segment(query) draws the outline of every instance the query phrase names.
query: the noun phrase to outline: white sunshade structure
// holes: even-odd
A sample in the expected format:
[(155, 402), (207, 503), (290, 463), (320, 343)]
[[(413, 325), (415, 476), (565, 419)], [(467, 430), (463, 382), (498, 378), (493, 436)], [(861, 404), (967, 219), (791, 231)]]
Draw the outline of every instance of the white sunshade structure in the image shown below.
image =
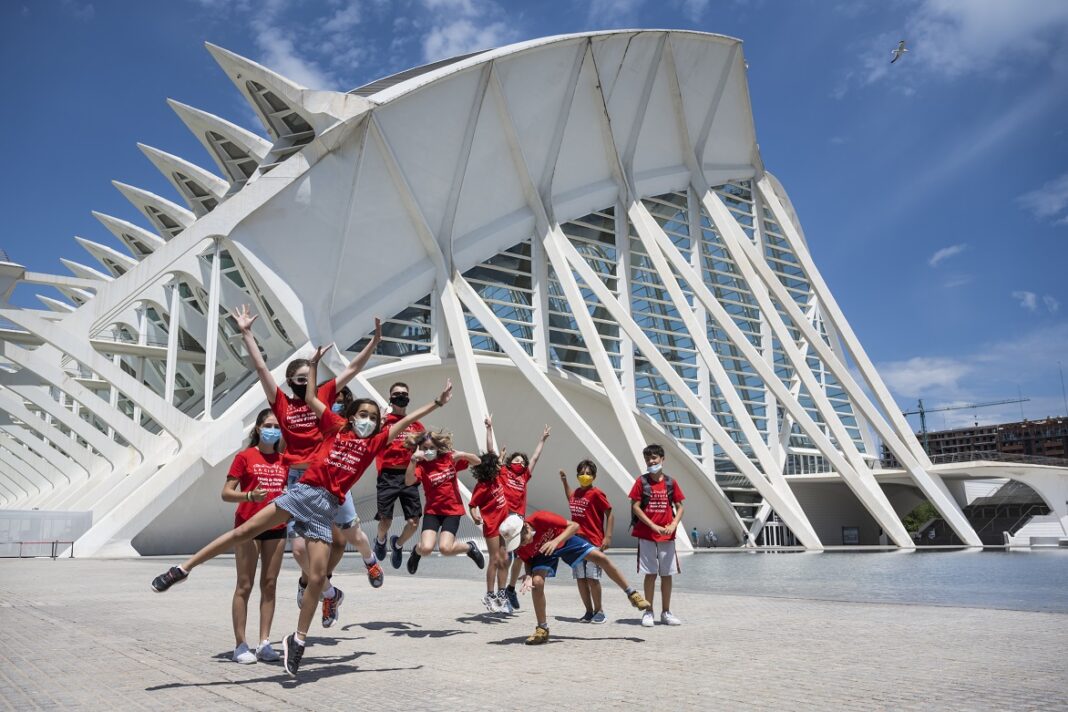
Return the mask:
[[(114, 278), (37, 276), (36, 282), (81, 291), (72, 311), (7, 309), (1, 314), (16, 326), (2, 348), (10, 373), (0, 375), (0, 408), (10, 416), (0, 431), (0, 503), (9, 508), (92, 510), (94, 526), (77, 542), (78, 553), (187, 551), (227, 526), (229, 514), (217, 499), (225, 468), (265, 403), (226, 311), (246, 302), (259, 314), (256, 335), (276, 375), (314, 343), (335, 343), (342, 353), (357, 350), (377, 315), (386, 319), (384, 346), (353, 388), (378, 397), (396, 379), (410, 383), (416, 401), (430, 398), (447, 376), (458, 382), (458, 397), (431, 423), (451, 427), (462, 450), (481, 446), (483, 416), (492, 411), (500, 441), (512, 451), (532, 446), (545, 422), (555, 427), (531, 490), (531, 507), (567, 511), (555, 472), (589, 456), (600, 464), (599, 485), (622, 512), (647, 442), (660, 442), (668, 451), (667, 469), (687, 493), (686, 527), (715, 528), (722, 543), (758, 543), (765, 523), (782, 524), (807, 549), (826, 545), (786, 477), (833, 472), (871, 522), (901, 548), (914, 546), (874, 473), (880, 439), (905, 466), (909, 485), (931, 501), (965, 543), (980, 542), (905, 422), (815, 266), (786, 191), (763, 167), (756, 141), (740, 41), (728, 37), (682, 31), (621, 31), (551, 37), (499, 48), (403, 73), (345, 94), (307, 89), (226, 50), (208, 48), (263, 120), (267, 139), (176, 101), (172, 105), (222, 170), (223, 177), (157, 149), (142, 147), (189, 208), (120, 182), (117, 186), (160, 234), (157, 240), (124, 220), (100, 215), (106, 227), (136, 250), (131, 259), (87, 240), (81, 241)], [(373, 493), (373, 472), (355, 490), (358, 502)], [(625, 541), (628, 516), (619, 516), (616, 541)], [(334, 352), (333, 368), (352, 355)]]

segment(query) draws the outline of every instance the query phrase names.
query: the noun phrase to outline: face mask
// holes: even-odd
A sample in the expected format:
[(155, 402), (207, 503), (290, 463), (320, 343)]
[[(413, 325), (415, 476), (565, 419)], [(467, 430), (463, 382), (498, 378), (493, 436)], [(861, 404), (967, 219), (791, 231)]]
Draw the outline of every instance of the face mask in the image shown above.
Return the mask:
[(662, 468), (661, 464), (657, 463), (649, 466), (647, 471), (652, 474), (655, 474), (660, 472)]
[(307, 384), (296, 384), (291, 381), (288, 384), (294, 395), (304, 401), (306, 394)]
[(408, 394), (396, 394), (390, 397), (390, 403), (395, 406), (401, 408), (406, 408), (410, 402), (410, 398)]
[(578, 475), (577, 479), (581, 487), (585, 488), (591, 486), (595, 478), (591, 475), (581, 474), (583, 475)]
[(353, 424), (353, 430), (359, 437), (364, 438), (369, 436), (375, 429), (376, 425), (374, 421), (369, 418), (356, 418)]
[(510, 463), (509, 467), (512, 472), (516, 474), (522, 474), (525, 469), (525, 465), (522, 463)]
[(424, 449), (424, 459), (428, 460), (432, 460), (436, 459), (438, 453), (436, 449)]
[(281, 431), (279, 428), (271, 427), (264, 427), (260, 429), (259, 438), (261, 442), (268, 444), (276, 444), (281, 438)]
[(343, 413), (345, 406), (341, 403), (336, 403), (331, 406), (332, 412), (339, 415)]

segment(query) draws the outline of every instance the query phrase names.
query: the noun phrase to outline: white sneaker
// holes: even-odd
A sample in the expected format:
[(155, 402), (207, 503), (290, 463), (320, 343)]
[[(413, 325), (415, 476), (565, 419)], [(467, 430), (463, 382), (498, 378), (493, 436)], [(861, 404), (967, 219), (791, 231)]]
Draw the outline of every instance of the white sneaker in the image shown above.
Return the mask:
[(669, 611), (664, 611), (661, 616), (661, 623), (665, 625), (672, 626), (677, 626), (681, 625), (681, 620)]
[(500, 613), (500, 606), (496, 595), (488, 592), (483, 596), (482, 602), (490, 613)]
[(644, 627), (653, 627), (655, 622), (655, 616), (651, 610), (646, 610), (642, 616), (641, 625)]
[(261, 661), (268, 662), (275, 662), (280, 659), (280, 655), (274, 650), (269, 641), (264, 640), (256, 650), (256, 658)]
[(503, 589), (498, 591), (496, 595), (498, 602), (500, 612), (507, 614), (511, 614), (514, 612), (506, 593)]
[(250, 664), (255, 663), (257, 659), (255, 654), (251, 651), (246, 643), (242, 643), (234, 649), (232, 660), (237, 663), (244, 664)]

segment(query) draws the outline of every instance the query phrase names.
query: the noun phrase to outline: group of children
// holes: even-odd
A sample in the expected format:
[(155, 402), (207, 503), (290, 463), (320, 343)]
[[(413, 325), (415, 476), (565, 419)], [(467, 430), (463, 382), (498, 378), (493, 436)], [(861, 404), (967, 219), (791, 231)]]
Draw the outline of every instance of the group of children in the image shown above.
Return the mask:
[[(582, 622), (604, 623), (600, 577), (605, 573), (643, 614), (642, 626), (654, 626), (652, 604), (656, 577), (661, 577), (662, 624), (681, 623), (670, 611), (671, 579), (679, 569), (673, 538), (683, 514), (683, 494), (677, 483), (662, 472), (664, 449), (652, 444), (643, 451), (648, 471), (636, 480), (629, 494), (634, 536), (639, 539), (638, 571), (644, 575), (644, 594), (633, 589), (606, 554), (614, 524), (612, 507), (603, 491), (594, 486), (598, 467), (587, 459), (577, 466), (577, 488), (570, 487), (565, 470), (560, 471), (571, 520), (545, 510), (526, 514), (527, 486), (551, 429), (546, 426), (532, 455), (495, 451), (492, 418), (486, 417), (486, 451), (479, 455), (454, 450), (450, 433), (427, 430), (419, 420), (447, 403), (453, 394), (450, 381), (435, 400), (409, 412), (409, 386), (398, 382), (389, 387), (390, 412), (384, 415), (374, 399), (354, 398), (346, 384), (363, 368), (382, 339), (379, 319), (370, 342), (337, 377), (315, 387), (322, 347), (309, 359), (296, 359), (286, 366), (287, 394), (277, 386), (263, 359), (250, 328), (257, 318), (245, 306), (233, 313), (270, 406), (258, 414), (248, 447), (237, 455), (227, 475), (221, 498), (237, 504), (234, 528), (152, 581), (153, 590), (160, 593), (185, 580), (195, 567), (227, 551), (234, 550), (238, 576), (232, 606), (236, 663), (279, 660), (269, 641), (277, 579), (288, 535), (301, 572), (296, 596), (300, 612), (296, 631), (284, 639), (281, 656), (287, 673), (297, 675), (311, 622), (322, 599), (322, 626), (334, 625), (345, 594), (330, 581), (348, 543), (361, 554), (372, 587), (383, 585), (382, 561), (388, 556), (395, 570), (403, 564), (404, 546), (423, 525), (406, 563), (408, 572), (415, 575), (421, 558), (436, 549), (444, 556), (466, 555), (487, 572), (484, 605), (492, 612), (511, 613), (520, 607), (517, 591), (531, 592), (538, 626), (526, 642), (537, 645), (549, 640), (544, 582), (555, 575), (560, 558), (571, 567), (585, 610)], [(374, 460), (377, 465), (377, 532), (373, 545), (363, 533), (349, 492)], [(251, 649), (245, 638), (248, 603), (259, 560), (261, 564), (259, 645)], [(474, 541), (458, 542), (456, 536), (465, 512), (484, 530), (488, 561)], [(477, 481), (466, 510), (460, 495), (458, 473), (469, 468)], [(398, 499), (406, 521), (400, 534), (387, 538)]]

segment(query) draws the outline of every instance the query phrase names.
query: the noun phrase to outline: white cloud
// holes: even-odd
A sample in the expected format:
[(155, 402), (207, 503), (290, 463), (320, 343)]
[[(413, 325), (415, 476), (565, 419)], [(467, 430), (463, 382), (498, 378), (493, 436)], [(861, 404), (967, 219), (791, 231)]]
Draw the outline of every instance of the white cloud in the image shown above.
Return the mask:
[[(1017, 202), (1039, 219), (1050, 218), (1062, 212), (1068, 205), (1068, 172), (1044, 184), (1039, 188), (1028, 192), (1018, 197)], [(1068, 223), (1068, 215), (1065, 215), (1054, 221), (1054, 224), (1063, 224)]]
[(959, 254), (967, 249), (967, 243), (962, 243), (939, 249), (929, 258), (928, 262), (931, 267), (937, 267), (939, 263), (949, 258)]
[(904, 361), (891, 362), (881, 365), (878, 370), (885, 382), (897, 394), (912, 398), (922, 397), (933, 390), (942, 393), (954, 393), (960, 390), (960, 381), (974, 369), (963, 360), (940, 357), (915, 357)]
[(674, 4), (678, 6), (686, 17), (693, 22), (699, 22), (702, 18), (710, 3), (710, 0), (675, 0)]
[(948, 289), (957, 288), (968, 284), (972, 282), (974, 278), (972, 275), (953, 275), (944, 283), (944, 287)]
[(588, 23), (595, 28), (620, 27), (638, 27), (639, 12), (644, 0), (592, 0), (589, 5), (587, 16)]
[(423, 5), (432, 18), (430, 26), (422, 40), (424, 61), (430, 62), (480, 50), (490, 49), (514, 41), (518, 34), (511, 22), (505, 22), (504, 10), (492, 0), (422, 0)]
[(1018, 300), (1021, 307), (1033, 312), (1037, 310), (1037, 300), (1038, 296), (1036, 293), (1029, 291), (1014, 291), (1011, 295), (1014, 299)]
[(321, 68), (317, 62), (304, 56), (296, 49), (291, 35), (284, 29), (273, 24), (273, 17), (266, 16), (253, 20), (254, 39), (261, 53), (261, 63), (285, 77), (310, 89), (335, 89), (336, 82), (335, 77), (329, 72)]
[(1054, 297), (1050, 295), (1045, 295), (1042, 297), (1043, 303), (1050, 314), (1054, 314), (1058, 312), (1060, 307), (1060, 302)]
[(360, 23), (361, 17), (360, 5), (357, 2), (351, 1), (339, 9), (324, 22), (322, 26), (326, 32), (337, 33), (343, 33), (347, 32)]

